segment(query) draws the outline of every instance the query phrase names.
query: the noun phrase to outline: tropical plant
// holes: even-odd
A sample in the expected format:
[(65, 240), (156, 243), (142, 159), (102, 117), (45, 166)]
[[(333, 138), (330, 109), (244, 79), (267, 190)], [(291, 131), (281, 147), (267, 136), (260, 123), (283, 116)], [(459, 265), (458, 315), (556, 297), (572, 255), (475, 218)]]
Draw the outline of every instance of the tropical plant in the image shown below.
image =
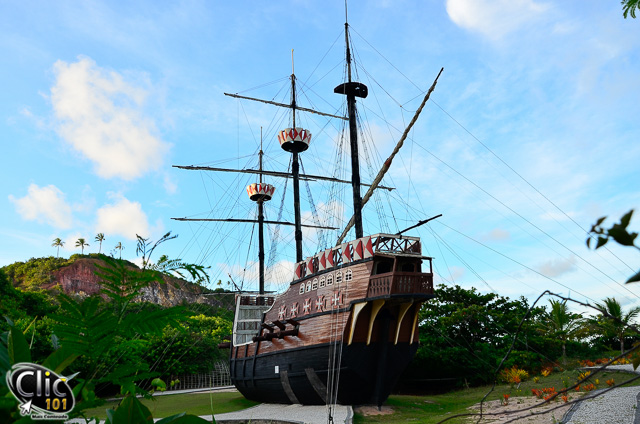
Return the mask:
[(593, 326), (600, 330), (602, 335), (607, 336), (613, 336), (619, 339), (621, 355), (624, 351), (624, 340), (625, 336), (633, 335), (637, 336), (637, 331), (632, 330), (629, 326), (633, 324), (634, 319), (640, 315), (640, 307), (635, 307), (625, 313), (622, 308), (621, 304), (614, 298), (606, 298), (602, 304), (596, 303), (595, 307), (602, 313), (590, 321)]
[(124, 247), (121, 242), (118, 242), (114, 249), (117, 250), (121, 251), (120, 252), (119, 258), (121, 259), (122, 255), (122, 251), (124, 248)]
[[(81, 369), (80, 374), (73, 379), (77, 383), (73, 390), (77, 405), (70, 414), (70, 418), (81, 416), (85, 418), (83, 411), (101, 404), (95, 393), (96, 385), (105, 383), (120, 386), (124, 398), (117, 410), (107, 410), (107, 423), (138, 422), (153, 422), (151, 412), (137, 399), (136, 395), (150, 396), (140, 385), (141, 381), (159, 376), (150, 364), (157, 364), (159, 358), (149, 358), (146, 352), (147, 344), (146, 340), (162, 336), (167, 328), (181, 334), (186, 331), (182, 323), (187, 321), (189, 315), (184, 308), (129, 308), (130, 304), (139, 291), (154, 281), (163, 283), (162, 273), (145, 266), (141, 270), (124, 261), (103, 257), (106, 265), (98, 267), (104, 294), (109, 298), (107, 304), (98, 296), (81, 299), (63, 295), (59, 296), (60, 307), (57, 313), (49, 315), (47, 325), (52, 331), (52, 344), (54, 352), (41, 364), (60, 375), (66, 368), (68, 373)], [(4, 375), (13, 364), (20, 362), (30, 362), (35, 359), (23, 333), (8, 319), (9, 331), (0, 335), (0, 374)], [(21, 417), (16, 400), (9, 394), (5, 380), (0, 378), (0, 423), (26, 422), (27, 418)], [(151, 264), (150, 255), (159, 244), (171, 238), (168, 232), (163, 238), (154, 244), (151, 248), (147, 246), (148, 240), (141, 239), (139, 248), (144, 255), (143, 263)], [(224, 322), (196, 319), (193, 324), (204, 325), (211, 337), (223, 331)], [(183, 414), (164, 419), (160, 422), (191, 423), (202, 423), (207, 421)], [(36, 320), (34, 319), (24, 332), (27, 333)], [(2, 290), (10, 288), (0, 284)], [(79, 247), (85, 240), (79, 239)]]
[(75, 246), (76, 247), (81, 247), (81, 251), (83, 255), (85, 245), (86, 246), (88, 247), (89, 245), (84, 238), (80, 238), (76, 241)]
[(567, 341), (575, 338), (582, 327), (583, 321), (579, 314), (571, 313), (569, 311), (566, 300), (561, 301), (550, 299), (551, 310), (542, 317), (542, 325), (541, 330), (549, 336), (558, 340), (562, 343), (562, 351), (563, 365), (566, 365), (566, 345)]
[(59, 238), (55, 238), (51, 246), (57, 248), (57, 257), (59, 257), (59, 251), (60, 247), (63, 247), (65, 243)]
[(630, 15), (631, 17), (635, 19), (636, 17), (636, 9), (640, 8), (640, 0), (622, 0), (621, 2), (623, 6), (623, 15), (625, 19)]
[(137, 244), (136, 253), (142, 255), (142, 268), (151, 270), (168, 275), (176, 275), (184, 279), (186, 274), (197, 283), (210, 282), (208, 274), (206, 272), (207, 267), (200, 265), (186, 263), (179, 259), (169, 259), (166, 255), (162, 255), (155, 264), (150, 261), (150, 257), (155, 249), (162, 243), (177, 238), (177, 235), (171, 235), (169, 231), (153, 244), (148, 238), (144, 238), (137, 234)]
[(101, 253), (101, 247), (102, 243), (105, 239), (105, 237), (103, 233), (98, 233), (95, 238), (94, 240), (97, 242), (99, 242), (99, 252), (97, 253)]

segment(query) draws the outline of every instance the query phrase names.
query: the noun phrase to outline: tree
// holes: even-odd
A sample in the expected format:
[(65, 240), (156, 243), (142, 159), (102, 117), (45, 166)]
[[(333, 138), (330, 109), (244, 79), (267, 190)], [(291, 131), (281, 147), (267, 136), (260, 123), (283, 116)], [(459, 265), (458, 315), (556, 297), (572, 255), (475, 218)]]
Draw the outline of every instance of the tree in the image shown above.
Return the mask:
[(636, 17), (636, 9), (640, 8), (640, 0), (622, 0), (623, 10), (623, 15), (625, 19), (630, 15), (631, 17), (635, 19)]
[(629, 329), (629, 325), (631, 325), (633, 320), (640, 314), (640, 307), (636, 307), (624, 314), (621, 304), (614, 298), (606, 298), (602, 304), (595, 303), (595, 307), (600, 310), (602, 314), (596, 317), (595, 321), (592, 321), (595, 326), (601, 330), (604, 336), (613, 335), (620, 341), (620, 347), (621, 355), (624, 351), (624, 337), (628, 335), (637, 335), (637, 333)]
[(76, 242), (75, 247), (81, 247), (81, 251), (83, 255), (84, 247), (86, 246), (88, 247), (89, 245), (84, 238), (79, 238)]
[(51, 246), (57, 248), (57, 257), (59, 257), (59, 248), (64, 246), (64, 242), (59, 238), (55, 238)]
[[(526, 298), (514, 300), (492, 293), (483, 294), (473, 288), (468, 290), (458, 286), (439, 285), (434, 291), (435, 298), (425, 303), (419, 313), (420, 327), (420, 344), (415, 358), (405, 373), (407, 380), (432, 379), (440, 378), (449, 380), (456, 379), (460, 382), (465, 381), (471, 384), (484, 384), (491, 381), (496, 367), (511, 345), (519, 324), (529, 308)], [(517, 343), (505, 366), (517, 365), (524, 368), (531, 368), (537, 366), (543, 358), (538, 352), (544, 352), (546, 356), (553, 354), (546, 345), (542, 345), (545, 341), (538, 330), (540, 317), (545, 309), (537, 307), (530, 312), (519, 333)]]
[(583, 323), (580, 315), (569, 312), (566, 299), (565, 301), (550, 300), (551, 306), (551, 310), (543, 316), (543, 324), (548, 335), (561, 341), (562, 345), (562, 351), (563, 365), (566, 365), (566, 345), (567, 341), (575, 338)]
[(97, 253), (101, 253), (101, 247), (102, 243), (105, 239), (105, 237), (103, 233), (98, 233), (95, 238), (95, 241), (98, 242), (99, 242), (99, 252)]
[(123, 251), (124, 247), (121, 242), (117, 242), (119, 243), (115, 246), (115, 249), (120, 251), (119, 259), (121, 259), (122, 249)]

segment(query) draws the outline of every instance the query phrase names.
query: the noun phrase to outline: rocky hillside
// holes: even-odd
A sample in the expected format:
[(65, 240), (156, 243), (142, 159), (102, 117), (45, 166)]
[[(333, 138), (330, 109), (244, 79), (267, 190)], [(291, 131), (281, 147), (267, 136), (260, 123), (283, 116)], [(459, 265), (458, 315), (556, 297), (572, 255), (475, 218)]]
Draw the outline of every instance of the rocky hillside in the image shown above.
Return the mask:
[[(97, 264), (104, 265), (104, 261), (94, 257), (77, 257), (66, 261), (61, 259), (56, 266), (44, 266), (32, 263), (40, 259), (33, 259), (26, 263), (17, 263), (4, 268), (15, 286), (30, 289), (44, 289), (50, 291), (58, 289), (66, 294), (84, 296), (99, 294), (102, 287), (99, 278), (95, 273)], [(205, 290), (200, 286), (171, 276), (163, 275), (164, 283), (155, 282), (143, 289), (137, 299), (139, 301), (146, 301), (165, 306), (175, 306), (183, 302), (192, 303), (205, 303), (215, 306), (222, 306), (219, 301), (212, 296), (203, 296)], [(37, 286), (27, 277), (27, 272), (33, 273), (34, 266), (40, 268), (35, 273), (37, 277)], [(42, 260), (50, 260), (56, 258), (42, 258)]]

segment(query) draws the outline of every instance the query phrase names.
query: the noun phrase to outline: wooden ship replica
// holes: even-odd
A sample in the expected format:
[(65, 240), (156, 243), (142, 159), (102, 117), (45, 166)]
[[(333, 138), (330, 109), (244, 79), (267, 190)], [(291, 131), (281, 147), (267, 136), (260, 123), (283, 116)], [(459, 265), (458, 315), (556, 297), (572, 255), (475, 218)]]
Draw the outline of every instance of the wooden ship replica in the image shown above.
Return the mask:
[[(247, 399), (260, 402), (292, 404), (371, 404), (380, 406), (387, 398), (401, 374), (413, 357), (418, 347), (418, 314), (422, 304), (433, 297), (432, 257), (422, 256), (420, 238), (402, 234), (432, 219), (428, 219), (396, 234), (363, 235), (362, 208), (381, 180), (436, 85), (436, 79), (398, 144), (363, 198), (361, 192), (356, 114), (356, 98), (367, 98), (368, 86), (351, 80), (351, 59), (348, 27), (345, 23), (347, 81), (337, 86), (333, 92), (346, 96), (348, 117), (330, 115), (297, 106), (295, 73), (291, 75), (291, 104), (285, 104), (225, 93), (233, 97), (259, 101), (291, 109), (293, 126), (277, 133), (281, 148), (292, 154), (291, 174), (262, 170), (262, 146), (258, 170), (241, 170), (259, 175), (259, 182), (247, 186), (248, 197), (257, 204), (257, 219), (205, 219), (173, 218), (179, 220), (257, 222), (259, 231), (259, 291), (237, 293), (232, 337), (228, 344), (231, 381)], [(354, 215), (335, 246), (304, 259), (302, 253), (302, 227), (317, 227), (301, 224), (299, 182), (301, 178), (325, 179), (329, 178), (299, 174), (299, 157), (309, 146), (312, 134), (307, 130), (296, 126), (296, 114), (299, 110), (348, 120), (352, 175), (351, 181), (340, 181), (352, 184)], [(265, 293), (264, 224), (295, 225), (296, 264), (289, 287), (283, 294)], [(293, 178), (295, 223), (264, 220), (263, 205), (274, 196), (275, 187), (262, 181), (268, 175)], [(176, 166), (183, 169), (225, 171), (230, 169), (195, 166)], [(355, 240), (343, 241), (352, 224), (355, 230)]]

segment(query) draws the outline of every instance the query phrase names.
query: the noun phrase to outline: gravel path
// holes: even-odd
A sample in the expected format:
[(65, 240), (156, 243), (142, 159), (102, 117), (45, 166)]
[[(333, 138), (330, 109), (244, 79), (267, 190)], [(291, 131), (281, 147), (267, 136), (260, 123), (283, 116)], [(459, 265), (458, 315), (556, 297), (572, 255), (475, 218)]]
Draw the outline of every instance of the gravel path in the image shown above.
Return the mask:
[[(640, 413), (638, 413), (638, 402), (640, 395), (640, 386), (635, 386), (631, 387), (621, 387), (607, 392), (592, 399), (586, 399), (576, 404), (576, 406), (569, 411), (562, 422), (566, 424), (640, 424)], [(608, 370), (615, 371), (621, 371), (633, 373), (638, 373), (630, 363), (625, 365), (615, 365), (607, 367)], [(593, 392), (593, 394), (601, 393), (603, 390)], [(591, 367), (592, 370), (598, 367)]]
[[(632, 424), (636, 423), (637, 403), (637, 398), (640, 392), (640, 386), (617, 388), (594, 398), (581, 401), (576, 408), (568, 413), (563, 423), (568, 424), (590, 424), (595, 423), (618, 424)], [(595, 394), (602, 391), (596, 391)]]

